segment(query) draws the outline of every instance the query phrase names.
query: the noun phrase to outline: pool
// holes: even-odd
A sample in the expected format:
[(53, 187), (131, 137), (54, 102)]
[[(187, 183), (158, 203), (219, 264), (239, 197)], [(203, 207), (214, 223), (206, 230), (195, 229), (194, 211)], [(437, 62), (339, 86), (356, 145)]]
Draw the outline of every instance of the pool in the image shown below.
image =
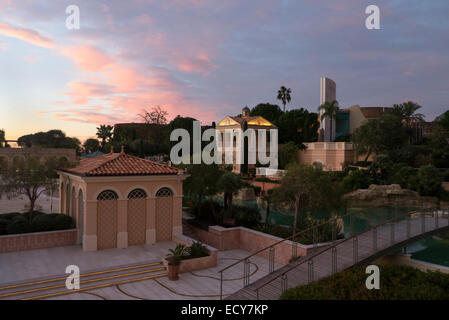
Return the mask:
[[(398, 216), (414, 210), (410, 208), (386, 207), (374, 207), (370, 208), (360, 207), (353, 207), (342, 210), (339, 214), (354, 213), (353, 220), (354, 232), (360, 232), (369, 227), (377, 225), (397, 216)], [(445, 240), (437, 237), (432, 237), (414, 243), (407, 247), (407, 252), (411, 254), (413, 259), (449, 267), (449, 240)], [(294, 215), (293, 211), (270, 209), (269, 220), (270, 224), (274, 224), (290, 226), (293, 224)], [(249, 207), (258, 208), (261, 215), (262, 222), (266, 220), (266, 209), (264, 205), (260, 205), (254, 200), (249, 201), (235, 200), (232, 202), (237, 205)], [(349, 232), (350, 221), (349, 217), (343, 218), (344, 226), (344, 232), (347, 236)], [(312, 215), (318, 218), (326, 218), (330, 217), (330, 213), (326, 212), (316, 212)]]

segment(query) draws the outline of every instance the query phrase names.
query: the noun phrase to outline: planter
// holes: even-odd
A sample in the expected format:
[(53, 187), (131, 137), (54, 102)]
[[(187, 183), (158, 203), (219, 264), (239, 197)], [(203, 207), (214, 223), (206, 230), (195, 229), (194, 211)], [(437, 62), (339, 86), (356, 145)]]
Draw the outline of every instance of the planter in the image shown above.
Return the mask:
[(168, 272), (168, 276), (169, 280), (170, 280), (174, 281), (179, 279), (179, 275), (178, 277), (180, 265), (169, 265), (171, 264), (167, 265)]

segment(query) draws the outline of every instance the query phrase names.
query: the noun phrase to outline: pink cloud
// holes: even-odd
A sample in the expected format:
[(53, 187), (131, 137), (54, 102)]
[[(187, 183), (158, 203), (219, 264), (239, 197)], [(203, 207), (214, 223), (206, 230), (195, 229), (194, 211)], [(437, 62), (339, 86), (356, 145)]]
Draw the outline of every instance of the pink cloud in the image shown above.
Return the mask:
[(106, 54), (100, 49), (89, 46), (82, 46), (78, 47), (65, 48), (61, 49), (61, 53), (66, 56), (73, 60), (77, 66), (86, 71), (93, 72), (98, 72), (102, 70), (106, 66), (112, 63), (112, 61), (107, 54)]
[(55, 43), (52, 40), (41, 35), (36, 31), (15, 26), (4, 22), (0, 22), (0, 34), (10, 37), (16, 38), (27, 42), (35, 45), (47, 48), (51, 48), (55, 47)]
[(181, 57), (177, 59), (170, 61), (181, 70), (185, 72), (196, 72), (200, 73), (209, 74), (212, 70), (218, 67), (212, 63), (207, 55), (203, 54), (200, 54), (193, 58)]

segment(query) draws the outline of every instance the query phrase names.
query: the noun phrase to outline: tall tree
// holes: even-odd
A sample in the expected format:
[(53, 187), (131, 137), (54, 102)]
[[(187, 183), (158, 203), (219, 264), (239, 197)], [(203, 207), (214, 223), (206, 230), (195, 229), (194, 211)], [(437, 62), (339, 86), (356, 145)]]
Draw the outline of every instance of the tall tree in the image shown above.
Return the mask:
[(341, 203), (341, 193), (338, 187), (332, 180), (330, 175), (323, 170), (321, 166), (313, 165), (313, 166), (302, 164), (294, 163), (288, 166), (287, 174), (282, 178), (280, 187), (273, 190), (273, 197), (278, 201), (282, 201), (294, 207), (294, 212), (293, 235), (296, 235), (296, 228), (298, 224), (299, 214), (302, 204), (309, 208), (337, 210)]
[(331, 133), (330, 140), (332, 141), (334, 140), (333, 133), (333, 121), (336, 117), (340, 109), (339, 106), (338, 101), (334, 100), (335, 101), (330, 101), (332, 102), (327, 101), (320, 106), (319, 105), (318, 111), (323, 111), (322, 115), (321, 116), (322, 118), (329, 117), (330, 121), (330, 135)]
[(113, 134), (112, 132), (113, 128), (111, 125), (99, 125), (101, 126), (97, 127), (97, 132), (96, 134), (99, 139), (101, 139), (101, 147), (103, 151), (106, 144), (111, 138)]
[(386, 114), (379, 119), (370, 119), (352, 133), (352, 141), (358, 155), (365, 154), (365, 161), (367, 161), (370, 155), (374, 153), (388, 152), (392, 150), (400, 148), (407, 143), (407, 133), (406, 129), (402, 123), (401, 118), (394, 114)]
[(164, 110), (158, 105), (158, 106), (152, 108), (150, 112), (144, 109), (142, 114), (139, 114), (139, 117), (142, 118), (145, 123), (152, 124), (166, 124), (167, 120), (168, 112)]
[(278, 127), (279, 143), (287, 143), (291, 141), (300, 146), (304, 142), (311, 142), (316, 141), (318, 128), (319, 127), (318, 116), (316, 113), (312, 113), (303, 108), (290, 110), (282, 114), (274, 123)]
[(449, 110), (445, 112), (441, 115), (441, 116), (437, 118), (439, 125), (444, 131), (449, 132)]
[(249, 115), (254, 116), (261, 116), (267, 120), (273, 123), (276, 122), (283, 113), (283, 112), (278, 105), (267, 103), (261, 103), (252, 108)]
[(281, 86), (279, 90), (278, 91), (277, 99), (281, 101), (283, 105), (283, 110), (285, 113), (285, 105), (291, 101), (291, 89), (284, 86)]
[(217, 183), (219, 190), (224, 193), (224, 200), (225, 208), (227, 209), (229, 218), (233, 218), (232, 209), (233, 195), (237, 193), (244, 186), (239, 176), (231, 172), (225, 172), (220, 178)]
[(93, 138), (90, 138), (86, 140), (83, 145), (84, 151), (87, 153), (92, 153), (96, 151), (100, 150), (100, 144), (98, 140)]
[(186, 172), (189, 176), (183, 183), (183, 188), (185, 195), (189, 196), (194, 202), (195, 200), (201, 213), (202, 203), (203, 197), (208, 197), (210, 204), (212, 216), (214, 223), (219, 223), (217, 213), (215, 212), (215, 208), (212, 197), (219, 192), (217, 181), (218, 181), (223, 173), (224, 172), (219, 170), (218, 165), (214, 164), (209, 165), (203, 164), (195, 164), (180, 166), (186, 170)]
[(424, 115), (416, 112), (423, 107), (418, 104), (412, 101), (408, 101), (401, 104), (397, 104), (393, 105), (393, 109), (392, 113), (400, 118), (404, 124), (407, 130), (409, 137), (409, 143), (413, 143), (412, 142), (414, 138), (417, 139), (418, 129), (418, 124), (424, 122)]
[(55, 188), (55, 170), (57, 166), (57, 163), (55, 159), (51, 158), (44, 163), (41, 163), (37, 157), (28, 156), (25, 160), (20, 160), (13, 163), (2, 176), (3, 183), (0, 186), (0, 195), (3, 193), (10, 197), (15, 197), (21, 195), (26, 196), (29, 200), (30, 223), (32, 219), (32, 214), (34, 210), (36, 202), (42, 193)]

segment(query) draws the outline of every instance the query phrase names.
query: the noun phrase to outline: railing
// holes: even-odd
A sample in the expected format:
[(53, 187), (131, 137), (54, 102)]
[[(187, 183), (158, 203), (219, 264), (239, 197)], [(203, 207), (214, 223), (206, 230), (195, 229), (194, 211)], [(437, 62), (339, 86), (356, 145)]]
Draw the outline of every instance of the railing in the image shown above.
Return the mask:
[(299, 237), (308, 233), (308, 232), (312, 232), (312, 243), (314, 252), (317, 248), (318, 244), (318, 229), (325, 226), (332, 224), (332, 243), (334, 243), (337, 239), (336, 225), (338, 220), (346, 217), (350, 217), (350, 235), (354, 235), (354, 224), (353, 217), (362, 212), (355, 213), (351, 212), (341, 216), (337, 215), (322, 223), (296, 233), (291, 236), (276, 242), (271, 245), (257, 251), (244, 258), (237, 261), (219, 271), (220, 275), (220, 297), (222, 300), (223, 292), (223, 272), (241, 263), (244, 263), (244, 275), (243, 279), (245, 288), (250, 284), (249, 278), (250, 276), (249, 268), (250, 262), (250, 258), (259, 254), (269, 249), (269, 272), (270, 274), (275, 271), (274, 264), (275, 266), (275, 247), (287, 241), (292, 241), (292, 253), (291, 258), (294, 259), (298, 257), (298, 251), (297, 253), (298, 244), (295, 240)]
[[(413, 211), (388, 220), (384, 222), (343, 240), (331, 246), (313, 254), (297, 264), (292, 266), (281, 273), (277, 276), (260, 285), (254, 289), (257, 299), (259, 299), (259, 292), (262, 288), (271, 283), (275, 280), (281, 278), (281, 291), (284, 292), (288, 287), (288, 273), (307, 262), (308, 266), (308, 283), (313, 282), (314, 280), (314, 258), (322, 254), (331, 250), (331, 273), (333, 274), (337, 272), (337, 246), (341, 245), (346, 242), (352, 239), (353, 243), (353, 265), (357, 264), (359, 261), (358, 248), (358, 237), (368, 232), (373, 231), (373, 236), (372, 249), (373, 255), (378, 252), (378, 229), (383, 226), (390, 224), (390, 247), (396, 243), (395, 232), (395, 227), (398, 220), (406, 219), (406, 231), (405, 240), (409, 240), (411, 235), (411, 228), (410, 217), (413, 215), (419, 214), (421, 218), (421, 233), (417, 235), (426, 233), (426, 212), (421, 212)], [(434, 217), (434, 230), (440, 229), (439, 212), (441, 211), (444, 216), (444, 210), (431, 210)], [(448, 220), (447, 227), (449, 227), (449, 213), (447, 210), (446, 213)]]

